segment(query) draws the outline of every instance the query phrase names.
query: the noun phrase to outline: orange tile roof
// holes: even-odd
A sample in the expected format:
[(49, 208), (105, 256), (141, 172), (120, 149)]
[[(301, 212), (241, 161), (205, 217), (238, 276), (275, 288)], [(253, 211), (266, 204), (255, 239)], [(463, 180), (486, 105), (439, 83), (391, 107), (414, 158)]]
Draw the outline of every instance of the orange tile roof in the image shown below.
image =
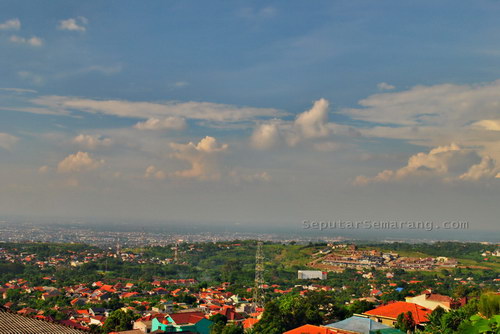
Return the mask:
[(259, 320), (254, 318), (248, 318), (244, 320), (243, 324), (243, 328), (246, 329), (252, 328)]
[(412, 313), (413, 318), (417, 324), (424, 323), (428, 321), (427, 316), (433, 311), (429, 309), (418, 305), (417, 304), (399, 301), (393, 303), (378, 307), (374, 309), (368, 311), (363, 314), (368, 315), (379, 316), (393, 319), (397, 318), (399, 314), (408, 312)]
[(338, 329), (332, 329), (330, 328), (311, 325), (304, 325), (302, 326), (283, 333), (284, 334), (352, 334), (352, 332), (350, 332)]
[(103, 290), (109, 292), (116, 292), (116, 290), (112, 287), (114, 286), (108, 285), (104, 285), (100, 287), (100, 290)]

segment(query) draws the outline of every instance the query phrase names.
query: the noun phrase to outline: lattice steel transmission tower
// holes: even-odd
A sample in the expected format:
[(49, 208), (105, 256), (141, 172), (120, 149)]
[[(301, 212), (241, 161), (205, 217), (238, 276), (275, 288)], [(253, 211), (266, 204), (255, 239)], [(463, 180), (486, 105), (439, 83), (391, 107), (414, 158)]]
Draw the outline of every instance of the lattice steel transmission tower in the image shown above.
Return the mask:
[(179, 259), (178, 257), (179, 241), (177, 240), (174, 247), (171, 248), (174, 250), (174, 257), (173, 262), (174, 264), (178, 264)]
[(263, 278), (264, 270), (264, 259), (262, 247), (263, 244), (260, 240), (257, 244), (256, 258), (255, 277), (253, 295), (253, 312), (255, 313), (257, 309), (264, 307), (264, 276)]

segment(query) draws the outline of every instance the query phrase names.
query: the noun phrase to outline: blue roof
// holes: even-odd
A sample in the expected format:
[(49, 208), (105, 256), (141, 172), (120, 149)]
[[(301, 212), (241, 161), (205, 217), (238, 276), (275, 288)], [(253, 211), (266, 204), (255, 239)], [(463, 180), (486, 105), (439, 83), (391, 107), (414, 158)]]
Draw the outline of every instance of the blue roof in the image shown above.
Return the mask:
[(392, 328), (388, 326), (377, 322), (365, 317), (358, 316), (354, 316), (338, 322), (326, 325), (326, 326), (337, 329), (341, 329), (355, 332), (363, 334), (368, 334), (373, 333), (378, 330), (387, 329)]

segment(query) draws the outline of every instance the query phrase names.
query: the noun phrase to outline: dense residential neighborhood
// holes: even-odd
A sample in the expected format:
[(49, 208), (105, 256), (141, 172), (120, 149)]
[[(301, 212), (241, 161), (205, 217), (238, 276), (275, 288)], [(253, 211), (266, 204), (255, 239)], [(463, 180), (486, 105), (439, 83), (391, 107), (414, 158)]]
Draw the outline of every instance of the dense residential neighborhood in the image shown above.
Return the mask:
[[(482, 253), (496, 251), (495, 245), (463, 245), (450, 243), (446, 247), (467, 250), (467, 256), (482, 261), (477, 264), (447, 256), (445, 261), (454, 263), (453, 267), (433, 267), (426, 271), (390, 266), (347, 266), (341, 271), (311, 270), (318, 259), (340, 251), (351, 252), (351, 261), (364, 261), (364, 254), (378, 257), (390, 252), (392, 262), (400, 258), (396, 251), (381, 252), (382, 247), (398, 248), (405, 254), (409, 254), (403, 245), (307, 244), (303, 245), (270, 243), (263, 244), (265, 282), (259, 286), (266, 305), (255, 305), (255, 243), (250, 241), (214, 243), (184, 243), (171, 246), (134, 249), (117, 246), (110, 250), (77, 244), (62, 244), (16, 243), (4, 244), (0, 251), (3, 283), (1, 289), (3, 314), (26, 318), (93, 333), (240, 333), (400, 333), (408, 330), (424, 332), (436, 324), (436, 313), (447, 315), (468, 311), (474, 315), (487, 296), (494, 296), (494, 314), (498, 313), (498, 262), (484, 261)], [(438, 243), (426, 252), (442, 252)], [(454, 323), (458, 327), (466, 318)]]

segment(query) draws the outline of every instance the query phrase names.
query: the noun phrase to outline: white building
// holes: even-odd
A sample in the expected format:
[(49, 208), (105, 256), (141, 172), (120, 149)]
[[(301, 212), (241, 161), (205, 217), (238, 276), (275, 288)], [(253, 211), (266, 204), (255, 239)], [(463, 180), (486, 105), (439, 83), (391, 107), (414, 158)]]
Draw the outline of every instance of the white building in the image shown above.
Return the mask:
[(306, 270), (299, 270), (298, 273), (298, 279), (318, 279), (323, 280), (327, 279), (327, 273), (322, 271)]

